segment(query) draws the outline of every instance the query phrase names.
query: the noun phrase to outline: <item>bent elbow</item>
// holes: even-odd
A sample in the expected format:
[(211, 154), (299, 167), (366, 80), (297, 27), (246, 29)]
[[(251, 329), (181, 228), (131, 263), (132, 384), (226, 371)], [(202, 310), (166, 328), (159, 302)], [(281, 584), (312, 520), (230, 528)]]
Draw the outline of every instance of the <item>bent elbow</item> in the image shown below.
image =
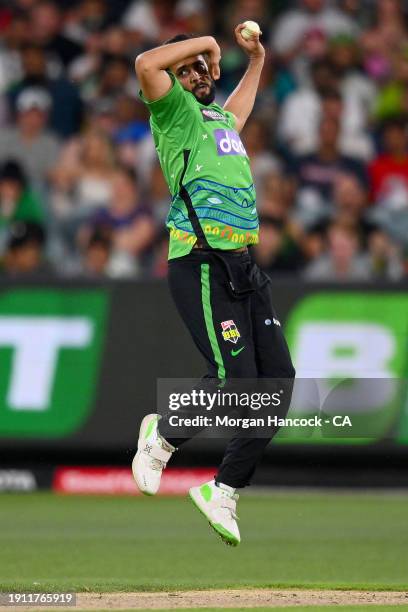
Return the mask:
[(150, 67), (148, 62), (146, 59), (145, 53), (144, 53), (137, 55), (135, 62), (135, 70), (137, 75), (145, 74), (145, 73), (149, 71)]

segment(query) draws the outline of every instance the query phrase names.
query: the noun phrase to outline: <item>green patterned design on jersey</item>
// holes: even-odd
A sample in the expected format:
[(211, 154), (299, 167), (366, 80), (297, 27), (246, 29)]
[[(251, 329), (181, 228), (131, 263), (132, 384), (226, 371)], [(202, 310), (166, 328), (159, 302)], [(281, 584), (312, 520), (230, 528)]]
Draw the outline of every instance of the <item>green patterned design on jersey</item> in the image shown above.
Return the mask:
[(150, 102), (143, 98), (151, 113), (150, 125), (163, 172), (172, 195), (171, 205), (166, 224), (170, 232), (170, 243), (169, 258), (179, 257), (189, 253), (197, 239), (194, 229), (201, 229), (210, 247), (229, 250), (258, 242), (258, 217), (256, 209), (256, 195), (247, 154), (237, 132), (233, 115), (215, 103), (208, 106), (200, 104), (191, 92), (185, 91), (174, 75), (170, 74), (172, 85), (168, 92), (160, 99)]
[[(258, 220), (256, 210), (255, 190), (253, 185), (247, 188), (235, 188), (211, 181), (199, 179), (185, 185), (205, 235), (212, 247), (225, 248), (226, 241), (232, 245), (249, 244), (256, 239), (258, 227)], [(184, 235), (188, 235), (187, 239), (194, 235), (193, 229), (189, 219), (186, 205), (178, 193), (173, 199), (167, 222), (168, 226)]]

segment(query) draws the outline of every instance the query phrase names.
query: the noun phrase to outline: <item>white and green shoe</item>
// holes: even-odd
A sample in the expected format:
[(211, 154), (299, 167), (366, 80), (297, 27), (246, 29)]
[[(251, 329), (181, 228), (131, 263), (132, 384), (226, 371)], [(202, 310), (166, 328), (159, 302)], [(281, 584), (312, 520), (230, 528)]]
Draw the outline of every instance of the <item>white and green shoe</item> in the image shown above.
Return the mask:
[(189, 491), (189, 496), (195, 505), (206, 518), (211, 526), (220, 536), (225, 543), (232, 546), (237, 546), (241, 540), (239, 530), (237, 523), (238, 518), (236, 514), (236, 503), (239, 499), (239, 495), (235, 493), (235, 489), (221, 483), (217, 483), (213, 480), (200, 486), (192, 487)]
[(160, 434), (158, 430), (158, 422), (161, 415), (155, 414), (148, 414), (142, 421), (139, 433), (138, 450), (132, 462), (132, 470), (135, 481), (141, 492), (147, 495), (155, 495), (159, 489), (163, 470), (176, 449), (167, 442)]

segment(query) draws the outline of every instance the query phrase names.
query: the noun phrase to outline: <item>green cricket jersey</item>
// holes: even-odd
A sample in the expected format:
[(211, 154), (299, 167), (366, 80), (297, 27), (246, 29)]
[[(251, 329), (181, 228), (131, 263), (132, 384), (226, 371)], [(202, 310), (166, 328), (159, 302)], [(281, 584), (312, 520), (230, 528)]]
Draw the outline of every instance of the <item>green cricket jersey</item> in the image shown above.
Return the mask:
[(206, 106), (198, 102), (192, 93), (185, 90), (174, 75), (170, 74), (173, 83), (171, 89), (163, 97), (149, 103), (141, 94), (151, 113), (150, 125), (161, 166), (172, 196), (171, 205), (166, 224), (170, 232), (169, 259), (189, 254), (198, 237), (204, 235), (210, 247), (226, 250), (235, 249), (245, 245), (257, 243), (259, 222), (256, 207), (256, 195), (247, 154), (238, 134), (235, 130), (234, 116), (215, 103)]

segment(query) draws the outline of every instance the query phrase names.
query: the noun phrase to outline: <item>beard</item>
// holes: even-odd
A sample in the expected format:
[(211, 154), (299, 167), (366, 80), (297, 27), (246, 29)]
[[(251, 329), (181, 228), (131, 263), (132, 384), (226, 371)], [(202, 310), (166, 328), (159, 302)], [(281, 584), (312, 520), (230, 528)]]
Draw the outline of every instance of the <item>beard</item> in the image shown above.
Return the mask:
[(207, 85), (206, 91), (198, 93), (201, 84), (198, 85), (191, 91), (198, 102), (206, 106), (214, 102), (216, 90), (215, 83), (212, 79), (209, 83), (204, 84)]

